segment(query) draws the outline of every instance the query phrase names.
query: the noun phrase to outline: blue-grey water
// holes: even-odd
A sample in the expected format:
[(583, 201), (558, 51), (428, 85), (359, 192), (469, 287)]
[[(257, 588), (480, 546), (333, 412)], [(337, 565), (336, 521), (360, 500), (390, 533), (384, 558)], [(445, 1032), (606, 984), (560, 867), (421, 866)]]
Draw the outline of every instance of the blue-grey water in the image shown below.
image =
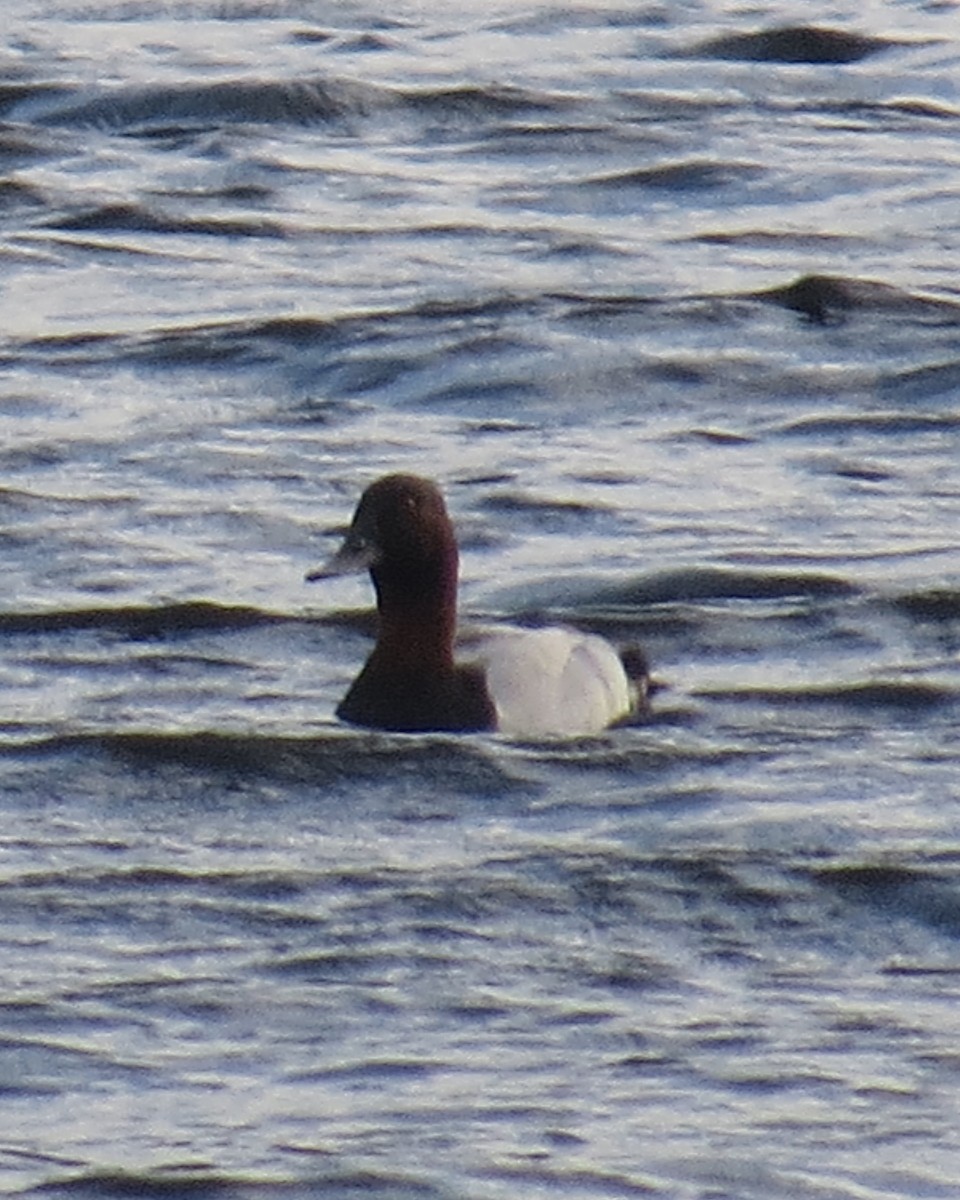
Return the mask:
[[(939, 1200), (960, 1194), (960, 11), (952, 2), (727, 3), (369, 0), (6, 0), (0, 37), (0, 1192), (23, 1195), (490, 1200), (639, 1197), (679, 1200)], [(304, 584), (372, 478), (400, 468), (439, 479), (461, 532), (464, 618), (566, 622), (645, 646), (660, 684), (652, 723), (573, 743), (517, 744), (495, 736), (379, 736), (342, 727), (332, 713), (370, 645), (368, 580)]]

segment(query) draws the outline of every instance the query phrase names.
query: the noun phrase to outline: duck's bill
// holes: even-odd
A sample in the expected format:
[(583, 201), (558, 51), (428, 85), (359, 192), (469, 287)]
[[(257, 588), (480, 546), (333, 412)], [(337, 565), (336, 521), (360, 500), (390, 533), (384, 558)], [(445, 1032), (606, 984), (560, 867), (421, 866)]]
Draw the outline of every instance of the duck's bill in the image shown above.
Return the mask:
[(361, 573), (369, 569), (376, 561), (375, 547), (366, 541), (355, 541), (348, 537), (338, 551), (325, 562), (305, 574), (305, 580), (309, 582), (355, 573)]

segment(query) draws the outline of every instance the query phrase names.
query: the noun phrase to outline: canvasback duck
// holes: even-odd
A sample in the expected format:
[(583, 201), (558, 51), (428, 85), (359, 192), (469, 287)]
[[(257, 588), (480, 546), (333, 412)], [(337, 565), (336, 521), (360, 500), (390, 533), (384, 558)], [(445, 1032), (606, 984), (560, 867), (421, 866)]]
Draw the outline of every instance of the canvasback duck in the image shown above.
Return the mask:
[(441, 492), (430, 480), (407, 474), (391, 474), (376, 481), (363, 492), (342, 547), (323, 565), (307, 574), (308, 582), (369, 569), (377, 598), (378, 632), (375, 648), (336, 711), (348, 723), (378, 729), (409, 732), (498, 730), (516, 737), (591, 735), (645, 710), (648, 684), (645, 662), (635, 650), (626, 665), (605, 639), (566, 628), (508, 629), (477, 638), (465, 663), (454, 661), (457, 614), (458, 546)]

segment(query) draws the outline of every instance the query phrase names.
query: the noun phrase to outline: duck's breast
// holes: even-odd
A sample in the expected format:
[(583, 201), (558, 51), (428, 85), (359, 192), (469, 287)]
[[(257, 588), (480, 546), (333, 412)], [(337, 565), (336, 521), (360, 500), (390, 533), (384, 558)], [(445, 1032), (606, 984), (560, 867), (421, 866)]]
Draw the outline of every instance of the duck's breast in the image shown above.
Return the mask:
[(496, 708), (499, 731), (516, 736), (538, 737), (591, 735), (629, 714), (633, 705), (630, 686), (620, 658), (614, 648), (602, 638), (566, 628), (556, 627), (536, 630), (502, 630), (481, 639), (473, 656), (485, 669), (488, 690)]

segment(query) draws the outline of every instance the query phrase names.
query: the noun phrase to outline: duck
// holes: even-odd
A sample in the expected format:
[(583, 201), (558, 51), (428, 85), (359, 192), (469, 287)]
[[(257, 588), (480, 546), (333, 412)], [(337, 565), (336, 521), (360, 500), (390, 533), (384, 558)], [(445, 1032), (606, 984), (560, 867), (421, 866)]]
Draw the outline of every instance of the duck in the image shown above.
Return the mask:
[(433, 481), (413, 474), (395, 473), (379, 478), (363, 491), (342, 546), (324, 563), (306, 574), (306, 582), (369, 571), (375, 592), (378, 616), (376, 644), (335, 712), (346, 723), (371, 729), (406, 733), (498, 731), (513, 737), (542, 738), (589, 736), (642, 716), (646, 713), (649, 677), (643, 652), (633, 647), (623, 658), (605, 638), (565, 627), (499, 629), (469, 638), (465, 659), (457, 658), (458, 542), (441, 490)]

